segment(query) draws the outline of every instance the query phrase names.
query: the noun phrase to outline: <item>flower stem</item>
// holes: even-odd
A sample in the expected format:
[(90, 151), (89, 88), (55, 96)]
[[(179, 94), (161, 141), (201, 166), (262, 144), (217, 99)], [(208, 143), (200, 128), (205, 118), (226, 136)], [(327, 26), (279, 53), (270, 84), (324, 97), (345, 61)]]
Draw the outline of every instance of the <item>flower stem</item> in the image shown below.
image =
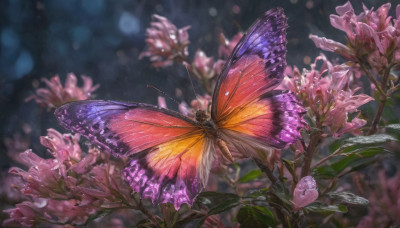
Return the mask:
[(367, 68), (361, 59), (358, 60), (361, 68), (365, 74), (369, 79), (375, 86), (381, 95), (385, 95), (385, 91), (381, 88), (381, 86), (375, 78), (371, 73), (372, 72), (368, 69)]
[(374, 118), (371, 124), (371, 126), (368, 132), (368, 135), (371, 135), (377, 132), (377, 126), (381, 118), (386, 102), (388, 97), (386, 93), (387, 87), (387, 83), (389, 76), (391, 68), (392, 67), (389, 67), (385, 70), (381, 84), (380, 96), (379, 105), (378, 109)]
[(368, 135), (372, 135), (372, 134), (376, 133), (377, 129), (377, 126), (381, 118), (381, 116), (383, 112), (387, 98), (386, 96), (381, 96), (381, 97), (378, 109), (376, 114), (373, 120), (370, 128), (368, 132)]
[(302, 169), (301, 176), (302, 177), (307, 176), (309, 173), (311, 168), (311, 164), (313, 159), (314, 152), (315, 152), (320, 141), (322, 133), (322, 131), (318, 130), (318, 131), (311, 134), (311, 138), (308, 146), (306, 151), (305, 152), (305, 161)]

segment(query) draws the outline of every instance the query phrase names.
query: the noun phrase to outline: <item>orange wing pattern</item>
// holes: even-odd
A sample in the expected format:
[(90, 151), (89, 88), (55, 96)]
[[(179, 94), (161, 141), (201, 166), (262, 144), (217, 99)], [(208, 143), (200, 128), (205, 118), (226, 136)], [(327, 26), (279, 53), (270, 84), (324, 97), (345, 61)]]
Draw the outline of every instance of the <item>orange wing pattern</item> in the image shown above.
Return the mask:
[(81, 101), (69, 103), (56, 110), (56, 115), (61, 125), (68, 129), (81, 134), (85, 136), (97, 145), (105, 149), (109, 152), (118, 157), (124, 157), (141, 151), (164, 142), (168, 141), (186, 134), (193, 133), (200, 129), (195, 122), (184, 116), (176, 112), (159, 108), (155, 106), (144, 104), (116, 102), (112, 101)]
[(267, 12), (250, 28), (248, 33), (243, 37), (231, 55), (225, 66), (222, 74), (218, 79), (213, 98), (212, 117), (219, 130), (219, 136), (227, 142), (230, 151), (237, 152), (249, 156), (266, 150), (270, 147), (282, 148), (288, 144), (297, 140), (300, 136), (299, 131), (303, 124), (302, 116), (305, 111), (298, 103), (294, 95), (285, 91), (272, 91), (282, 81), (286, 63), (285, 57), (286, 53), (286, 34), (287, 20), (281, 8), (276, 8)]
[(243, 37), (234, 50), (227, 62), (222, 73), (217, 82), (213, 97), (212, 118), (218, 124), (219, 121), (229, 115), (234, 109), (239, 108), (257, 99), (262, 95), (271, 90), (281, 82), (283, 78), (283, 72), (286, 66), (285, 56), (286, 54), (286, 34), (287, 20), (281, 8), (276, 8), (267, 12), (252, 25), (247, 34)]
[(140, 193), (143, 197), (152, 199), (153, 203), (163, 203), (172, 202), (178, 211), (181, 204), (185, 203), (192, 205), (195, 198), (199, 192), (206, 184), (214, 156), (214, 151), (209, 139), (205, 138), (203, 134), (196, 134), (183, 137), (163, 143), (139, 154), (131, 159), (127, 166), (124, 170), (123, 175), (133, 190)]
[[(295, 96), (285, 91), (272, 91), (263, 95), (257, 100), (234, 110), (226, 117), (219, 122), (219, 126), (221, 134), (225, 140), (232, 141), (233, 137), (242, 142), (242, 144), (250, 143), (254, 145), (258, 145), (257, 148), (265, 148), (266, 145), (278, 148), (282, 148), (289, 143), (293, 143), (300, 137), (300, 133), (299, 129), (304, 125), (302, 118), (304, 110), (299, 104)], [(246, 154), (252, 153), (247, 149), (240, 150), (236, 148), (240, 152)]]
[(145, 104), (99, 101), (82, 101), (66, 104), (55, 111), (61, 125), (85, 136), (93, 142), (116, 156), (131, 156), (130, 161), (122, 174), (133, 190), (139, 192), (144, 197), (152, 199), (154, 203), (160, 203), (172, 202), (178, 210), (182, 203), (192, 204), (194, 199), (207, 181), (210, 167), (213, 160), (213, 148), (209, 139), (205, 137), (204, 130), (197, 123), (178, 113), (168, 110)]

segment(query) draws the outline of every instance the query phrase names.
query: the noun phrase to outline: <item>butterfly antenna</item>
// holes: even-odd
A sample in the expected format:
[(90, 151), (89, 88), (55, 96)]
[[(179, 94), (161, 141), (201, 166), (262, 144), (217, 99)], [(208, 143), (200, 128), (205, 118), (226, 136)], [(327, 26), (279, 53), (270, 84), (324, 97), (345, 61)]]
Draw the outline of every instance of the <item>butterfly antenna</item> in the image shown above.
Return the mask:
[(176, 100), (171, 97), (166, 93), (163, 91), (152, 85), (147, 85), (147, 88), (151, 88), (154, 89), (165, 96), (166, 97), (173, 101), (175, 103), (179, 105), (181, 104)]
[(198, 96), (195, 90), (193, 82), (189, 71), (187, 67), (187, 65), (185, 65), (186, 70), (188, 74), (189, 79), (191, 84), (192, 89), (195, 96), (199, 103), (200, 103), (200, 99), (199, 101)]

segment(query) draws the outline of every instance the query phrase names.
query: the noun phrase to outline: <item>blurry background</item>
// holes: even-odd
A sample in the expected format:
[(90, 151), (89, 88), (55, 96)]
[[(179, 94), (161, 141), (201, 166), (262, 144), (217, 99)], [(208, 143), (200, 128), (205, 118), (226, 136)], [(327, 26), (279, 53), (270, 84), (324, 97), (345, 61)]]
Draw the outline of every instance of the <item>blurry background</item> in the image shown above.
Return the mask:
[[(188, 51), (192, 56), (199, 47), (209, 56), (217, 56), (218, 34), (223, 31), (229, 39), (239, 31), (245, 31), (259, 16), (272, 7), (279, 6), (284, 8), (289, 19), (289, 28), (287, 32), (288, 45), (287, 61), (289, 65), (296, 65), (300, 68), (307, 67), (320, 52), (308, 37), (310, 33), (330, 38), (345, 43), (344, 33), (330, 26), (329, 15), (335, 12), (335, 6), (342, 5), (347, 1), (306, 0), (220, 1), (171, 0), (166, 1), (145, 0), (141, 1), (125, 0), (112, 1), (96, 0), (0, 0), (0, 151), (2, 158), (0, 162), (0, 170), (6, 170), (12, 165), (6, 155), (5, 138), (12, 138), (16, 132), (30, 131), (30, 147), (39, 155), (46, 156), (44, 149), (39, 143), (39, 135), (46, 135), (46, 129), (51, 127), (65, 132), (56, 122), (52, 111), (48, 112), (33, 101), (24, 102), (25, 98), (34, 93), (35, 89), (44, 85), (40, 78), (50, 78), (58, 73), (63, 84), (67, 73), (74, 72), (78, 77), (82, 74), (92, 77), (94, 83), (102, 86), (94, 93), (96, 99), (105, 99), (135, 101), (156, 104), (158, 93), (154, 90), (146, 88), (147, 84), (154, 85), (174, 97), (176, 87), (183, 90), (185, 99), (189, 101), (194, 97), (186, 70), (176, 66), (157, 70), (152, 68), (148, 59), (137, 60), (139, 53), (143, 51), (145, 46), (145, 29), (149, 26), (152, 14), (159, 14), (168, 18), (179, 28), (191, 24), (189, 32), (191, 44)], [(379, 6), (389, 1), (379, 0), (363, 1), (368, 8)], [(350, 1), (358, 14), (362, 9), (362, 1)], [(392, 1), (391, 15), (395, 15), (395, 7), (400, 0)], [(173, 104), (169, 104), (171, 108), (176, 108)]]

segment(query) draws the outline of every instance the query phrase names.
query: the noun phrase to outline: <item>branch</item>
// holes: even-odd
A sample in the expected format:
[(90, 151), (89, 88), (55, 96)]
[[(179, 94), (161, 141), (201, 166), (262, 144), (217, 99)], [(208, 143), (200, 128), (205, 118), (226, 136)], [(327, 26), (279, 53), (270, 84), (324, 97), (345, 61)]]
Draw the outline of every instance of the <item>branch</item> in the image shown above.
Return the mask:
[(342, 149), (339, 149), (337, 150), (328, 156), (320, 160), (311, 166), (312, 169), (317, 167), (324, 163), (330, 159), (336, 156), (337, 155), (339, 155), (342, 151)]
[(272, 183), (275, 184), (277, 182), (277, 178), (273, 175), (273, 171), (272, 171), (266, 166), (265, 166), (261, 160), (257, 158), (253, 158), (253, 159), (258, 167), (259, 167), (261, 171), (265, 173)]

